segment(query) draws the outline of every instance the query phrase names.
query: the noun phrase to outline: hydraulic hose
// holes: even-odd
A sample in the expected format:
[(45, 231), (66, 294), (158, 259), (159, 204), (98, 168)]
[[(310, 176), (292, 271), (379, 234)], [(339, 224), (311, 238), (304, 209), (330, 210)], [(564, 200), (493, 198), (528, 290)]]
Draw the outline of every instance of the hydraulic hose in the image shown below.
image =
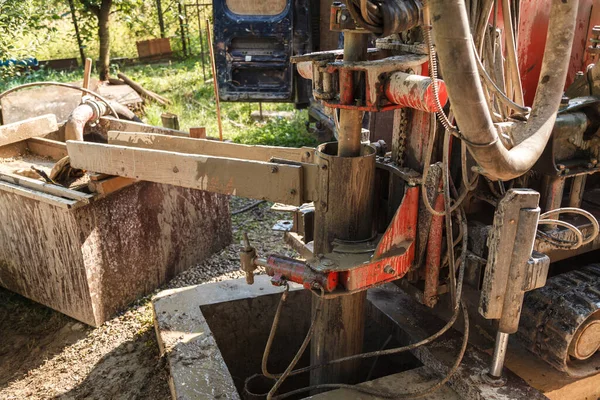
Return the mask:
[(482, 85), (479, 77), (466, 8), (464, 0), (429, 0), (429, 4), (436, 48), (454, 115), (458, 126), (471, 154), (482, 169), (482, 173), (492, 179), (508, 180), (521, 176), (531, 168), (541, 155), (549, 140), (554, 124), (565, 84), (576, 23), (578, 4), (578, 0), (553, 0), (551, 10), (546, 46), (538, 85), (529, 120), (524, 124), (516, 126), (512, 132), (515, 147), (509, 150), (500, 141), (484, 96)]

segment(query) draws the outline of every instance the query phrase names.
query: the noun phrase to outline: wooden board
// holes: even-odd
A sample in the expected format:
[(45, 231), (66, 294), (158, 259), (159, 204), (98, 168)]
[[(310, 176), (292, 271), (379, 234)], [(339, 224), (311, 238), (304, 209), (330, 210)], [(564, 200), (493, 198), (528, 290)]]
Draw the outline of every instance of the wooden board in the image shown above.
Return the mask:
[(39, 180), (13, 174), (5, 173), (0, 173), (0, 181), (6, 182), (56, 196), (77, 201), (86, 204), (88, 204), (93, 197), (92, 195), (73, 190), (57, 185), (46, 183)]
[(97, 92), (102, 96), (109, 100), (112, 100), (126, 106), (132, 106), (136, 107), (140, 106), (143, 102), (143, 100), (139, 94), (128, 85), (103, 85), (98, 87)]
[(130, 147), (71, 141), (67, 141), (67, 146), (73, 167), (112, 175), (209, 191), (211, 192), (272, 201), (287, 204), (299, 205), (303, 204), (302, 170), (300, 166), (241, 160), (221, 157), (212, 157)]
[(0, 182), (0, 190), (18, 195), (24, 197), (46, 203), (58, 207), (67, 209), (75, 207), (77, 205), (77, 201), (65, 199), (61, 197), (43, 193), (36, 190), (31, 189), (17, 185), (6, 182)]
[(104, 195), (117, 191), (133, 184), (138, 181), (134, 179), (121, 177), (115, 176), (117, 177), (109, 177), (101, 180), (97, 180), (91, 179), (88, 186), (91, 191)]
[(110, 116), (100, 117), (99, 127), (106, 133), (110, 131), (142, 132), (149, 133), (155, 133), (176, 136), (189, 137), (188, 133), (161, 127), (153, 126), (142, 123), (127, 121), (122, 119), (118, 120)]
[(44, 138), (30, 138), (25, 142), (30, 152), (43, 157), (47, 157), (53, 160), (57, 161), (67, 156), (68, 155), (66, 145), (64, 142), (61, 142)]
[(200, 139), (177, 137), (158, 134), (154, 134), (108, 131), (108, 138), (109, 144), (150, 149), (156, 149), (191, 154), (199, 154), (210, 156), (233, 158), (268, 162), (273, 158), (277, 158), (297, 162), (312, 162), (314, 158), (314, 148), (307, 147), (301, 148), (290, 148), (271, 146), (246, 145)]
[(29, 119), (22, 121), (0, 126), (0, 146), (6, 145), (34, 137), (41, 137), (58, 130), (58, 126), (56, 118), (53, 114), (49, 114)]

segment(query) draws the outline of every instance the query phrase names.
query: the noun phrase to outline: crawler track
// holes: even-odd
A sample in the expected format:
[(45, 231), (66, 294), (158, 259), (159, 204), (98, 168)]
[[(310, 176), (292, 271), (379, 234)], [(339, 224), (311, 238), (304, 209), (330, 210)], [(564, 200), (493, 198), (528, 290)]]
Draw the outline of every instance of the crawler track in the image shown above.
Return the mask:
[(600, 372), (600, 264), (593, 264), (580, 269), (550, 278), (546, 286), (527, 294), (524, 301), (520, 327), (518, 335), (527, 348), (556, 368), (575, 377), (589, 376)]

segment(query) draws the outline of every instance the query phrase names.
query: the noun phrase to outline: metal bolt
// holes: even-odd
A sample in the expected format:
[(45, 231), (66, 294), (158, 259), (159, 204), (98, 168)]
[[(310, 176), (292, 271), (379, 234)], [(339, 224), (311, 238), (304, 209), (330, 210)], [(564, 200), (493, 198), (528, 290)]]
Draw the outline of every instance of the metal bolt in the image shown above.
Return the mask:
[(173, 169), (173, 171), (174, 173), (178, 173), (179, 171), (179, 169), (175, 166)]
[(311, 154), (311, 153), (307, 151), (306, 153), (305, 151), (305, 154), (306, 158), (310, 158)]
[(296, 195), (297, 193), (296, 189), (291, 189), (290, 192), (291, 195)]
[(384, 268), (384, 272), (391, 275), (395, 274), (395, 270), (393, 269), (391, 265), (386, 265)]
[(277, 173), (279, 169), (278, 170), (278, 166), (272, 166), (271, 168), (271, 172), (273, 173)]
[(325, 208), (327, 207), (327, 203), (324, 201), (323, 201), (319, 204), (321, 204), (321, 207)]
[(343, 14), (341, 16), (341, 20), (344, 21), (346, 21), (348, 19), (347, 15)]
[(322, 170), (327, 170), (327, 165), (326, 164), (322, 164), (321, 167)]
[(324, 266), (330, 266), (334, 265), (334, 262), (331, 260), (327, 259), (323, 259), (321, 263)]

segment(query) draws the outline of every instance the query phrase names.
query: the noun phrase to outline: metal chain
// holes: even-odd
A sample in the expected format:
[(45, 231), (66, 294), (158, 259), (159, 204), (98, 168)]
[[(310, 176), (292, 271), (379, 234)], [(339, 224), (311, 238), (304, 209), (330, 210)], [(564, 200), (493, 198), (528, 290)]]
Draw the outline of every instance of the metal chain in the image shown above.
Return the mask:
[(397, 143), (393, 143), (393, 150), (395, 147), (394, 158), (392, 161), (396, 163), (399, 167), (403, 167), (406, 149), (407, 146), (406, 143), (408, 135), (408, 125), (409, 113), (406, 108), (402, 108), (397, 110), (396, 109), (399, 124), (393, 128), (396, 130), (397, 129), (398, 134), (393, 136), (395, 137)]

